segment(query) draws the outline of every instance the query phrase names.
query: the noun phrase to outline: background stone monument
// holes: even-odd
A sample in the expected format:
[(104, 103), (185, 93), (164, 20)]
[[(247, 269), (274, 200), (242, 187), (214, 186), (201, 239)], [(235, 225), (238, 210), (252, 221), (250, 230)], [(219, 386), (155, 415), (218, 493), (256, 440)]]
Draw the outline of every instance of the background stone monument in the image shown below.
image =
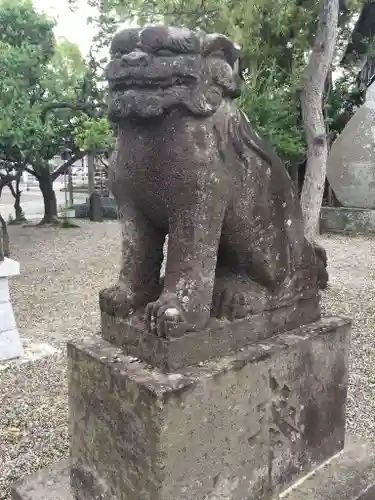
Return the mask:
[(343, 131), (333, 144), (329, 154), (327, 166), (327, 178), (336, 196), (342, 207), (323, 207), (321, 221), (323, 230), (346, 231), (353, 233), (369, 233), (375, 231), (375, 82), (367, 90), (365, 103), (360, 107), (349, 121)]
[[(322, 251), (305, 241), (298, 198), (282, 164), (231, 101), (240, 92), (235, 67), (239, 49), (223, 36), (196, 35), (188, 30), (160, 26), (120, 31), (111, 44), (112, 59), (107, 72), (111, 96), (111, 117), (119, 122), (120, 132), (116, 158), (109, 175), (123, 224), (122, 262), (118, 283), (101, 292), (102, 337), (68, 345), (71, 459), (20, 482), (13, 488), (13, 499), (140, 500), (268, 500), (289, 494), (308, 499), (302, 478), (314, 470), (319, 479), (314, 498), (330, 498), (370, 500), (372, 477), (368, 472), (374, 464), (374, 453), (353, 448), (340, 454), (344, 446), (350, 322), (342, 319), (320, 317), (318, 286), (327, 279)], [(347, 468), (350, 485), (344, 497), (341, 483), (323, 479), (336, 474), (338, 467)], [(165, 277), (160, 278), (163, 242), (169, 232)], [(350, 459), (355, 453), (358, 458), (356, 465)]]
[(375, 209), (375, 82), (369, 88), (366, 94), (366, 101), (356, 112), (332, 146), (327, 166), (327, 177), (340, 203), (345, 207), (366, 208)]

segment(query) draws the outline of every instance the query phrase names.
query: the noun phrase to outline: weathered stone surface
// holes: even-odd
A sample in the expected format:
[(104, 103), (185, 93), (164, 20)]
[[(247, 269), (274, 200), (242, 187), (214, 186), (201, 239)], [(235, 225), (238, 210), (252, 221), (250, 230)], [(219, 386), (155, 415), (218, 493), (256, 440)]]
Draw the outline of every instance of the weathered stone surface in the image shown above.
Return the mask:
[(370, 88), (366, 96), (366, 102), (360, 107), (349, 121), (341, 134), (332, 145), (327, 164), (327, 177), (330, 184), (341, 204), (347, 207), (368, 208), (375, 208), (375, 84), (373, 84), (374, 89)]
[[(375, 500), (375, 450), (373, 444), (362, 443), (358, 442), (354, 444), (346, 439), (345, 449), (336, 455), (289, 489), (283, 492), (278, 498), (288, 500)], [(12, 495), (12, 500), (73, 500), (69, 479), (70, 471), (68, 460), (40, 472), (36, 475), (26, 477), (13, 488)], [(222, 500), (223, 496), (215, 497)], [(250, 497), (245, 500), (254, 500)]]
[(375, 448), (373, 443), (370, 444), (357, 442), (352, 443), (347, 438), (345, 449), (338, 455), (334, 457), (324, 466), (318, 471), (309, 477), (290, 492), (286, 492), (279, 498), (286, 500), (375, 500)]
[[(112, 57), (107, 69), (110, 95), (109, 104), (110, 117), (119, 124), (118, 143), (109, 168), (109, 186), (116, 199), (123, 227), (122, 262), (118, 284), (100, 293), (102, 310), (110, 315), (113, 308), (125, 318), (146, 309), (146, 321), (151, 332), (163, 337), (171, 337), (207, 327), (210, 317), (224, 317), (231, 321), (284, 307), (295, 306), (300, 299), (308, 299), (317, 295), (321, 269), (315, 249), (304, 237), (302, 217), (298, 196), (282, 162), (251, 126), (232, 100), (240, 93), (240, 79), (237, 71), (239, 48), (223, 35), (196, 34), (187, 29), (162, 26), (151, 26), (144, 29), (128, 29), (115, 34), (111, 47)], [(160, 282), (163, 242), (169, 233), (168, 253), (164, 282)], [(324, 282), (327, 276), (323, 265)]]
[(348, 234), (361, 234), (365, 235), (375, 233), (375, 210), (344, 207), (322, 207), (320, 218), (320, 228), (321, 232), (347, 233)]
[(14, 485), (12, 489), (12, 500), (74, 500), (70, 486), (70, 472), (69, 461), (66, 460), (55, 464), (46, 469), (42, 470), (36, 474), (27, 476)]
[(149, 364), (156, 366), (167, 372), (232, 353), (252, 342), (265, 339), (271, 336), (318, 320), (320, 316), (318, 297), (299, 301), (296, 306), (281, 307), (274, 311), (266, 312), (252, 316), (251, 321), (246, 319), (230, 322), (225, 319), (219, 320), (212, 318), (207, 327), (203, 330), (186, 333), (178, 337), (162, 338), (148, 331), (143, 320), (134, 316), (129, 320), (117, 315), (112, 315), (102, 312), (101, 317), (101, 329), (103, 338), (109, 342), (123, 349), (126, 354), (137, 357)]
[(267, 500), (344, 447), (344, 438), (348, 351), (350, 332), (350, 323), (334, 318), (326, 318), (315, 323), (247, 347), (233, 355), (168, 374), (124, 355), (121, 350), (100, 339), (69, 345), (69, 395), (72, 472), (72, 482), (75, 495), (79, 500), (88, 499), (100, 494), (103, 500), (194, 500), (198, 499)]

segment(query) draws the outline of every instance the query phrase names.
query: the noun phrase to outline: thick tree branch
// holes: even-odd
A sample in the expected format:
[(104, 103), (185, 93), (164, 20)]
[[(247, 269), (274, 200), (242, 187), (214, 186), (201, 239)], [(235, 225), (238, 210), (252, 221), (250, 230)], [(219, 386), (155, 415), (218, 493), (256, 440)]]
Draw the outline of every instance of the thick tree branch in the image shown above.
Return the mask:
[(27, 167), (24, 168), (25, 172), (29, 173), (29, 174), (34, 176), (34, 177), (38, 178), (38, 175), (31, 169)]
[(48, 113), (54, 110), (59, 109), (70, 109), (76, 111), (83, 111), (87, 112), (87, 111), (95, 109), (95, 105), (91, 103), (83, 103), (75, 102), (77, 103), (71, 102), (62, 101), (60, 102), (53, 102), (46, 104), (41, 112), (41, 122), (45, 123)]
[(56, 180), (59, 176), (65, 173), (70, 166), (74, 164), (77, 160), (82, 159), (86, 154), (86, 152), (82, 151), (79, 152), (74, 155), (69, 159), (52, 172), (51, 176), (52, 180), (52, 182)]
[(19, 174), (13, 174), (15, 175), (9, 174), (4, 174), (0, 173), (0, 193), (4, 186), (9, 185), (7, 186), (11, 185), (12, 182), (17, 179), (18, 175)]
[(103, 159), (99, 157), (98, 159), (101, 164), (102, 164), (107, 170), (109, 166), (108, 163), (106, 163)]
[[(17, 196), (16, 190), (14, 188), (12, 183), (9, 183), (8, 186), (10, 190), (13, 197), (16, 198)], [(22, 191), (19, 192), (22, 193)], [(16, 178), (15, 180), (17, 180)]]

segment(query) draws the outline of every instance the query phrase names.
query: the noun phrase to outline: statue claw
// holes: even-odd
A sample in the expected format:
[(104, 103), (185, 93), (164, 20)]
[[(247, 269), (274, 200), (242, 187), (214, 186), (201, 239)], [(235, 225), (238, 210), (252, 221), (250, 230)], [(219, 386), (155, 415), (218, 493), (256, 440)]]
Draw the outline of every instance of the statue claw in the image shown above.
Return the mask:
[(149, 303), (146, 307), (145, 319), (149, 332), (163, 338), (178, 336), (183, 333), (188, 329), (188, 325), (185, 320), (183, 312), (176, 302), (178, 302), (178, 299), (169, 293), (168, 296), (163, 297), (163, 295), (155, 302)]

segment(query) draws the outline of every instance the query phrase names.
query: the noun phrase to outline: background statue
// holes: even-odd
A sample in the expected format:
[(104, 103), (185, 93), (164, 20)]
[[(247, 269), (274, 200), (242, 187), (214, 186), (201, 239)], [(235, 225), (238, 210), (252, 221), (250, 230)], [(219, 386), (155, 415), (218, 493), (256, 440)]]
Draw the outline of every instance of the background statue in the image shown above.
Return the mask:
[[(112, 59), (107, 68), (110, 96), (109, 104), (110, 116), (119, 126), (118, 142), (109, 173), (109, 186), (116, 198), (123, 227), (122, 264), (118, 284), (101, 292), (100, 300), (102, 311), (127, 317), (144, 313), (148, 330), (162, 336), (177, 335), (189, 330), (205, 328), (212, 316), (236, 320), (283, 307), (308, 308), (309, 314), (301, 314), (301, 323), (319, 318), (318, 283), (326, 284), (325, 253), (321, 248), (318, 253), (304, 237), (302, 217), (298, 196), (283, 164), (255, 131), (232, 100), (240, 94), (240, 81), (236, 68), (240, 49), (223, 35), (196, 34), (187, 29), (159, 26), (142, 29), (127, 29), (116, 34), (111, 45)], [(169, 234), (168, 253), (164, 280), (159, 279), (165, 235)]]

